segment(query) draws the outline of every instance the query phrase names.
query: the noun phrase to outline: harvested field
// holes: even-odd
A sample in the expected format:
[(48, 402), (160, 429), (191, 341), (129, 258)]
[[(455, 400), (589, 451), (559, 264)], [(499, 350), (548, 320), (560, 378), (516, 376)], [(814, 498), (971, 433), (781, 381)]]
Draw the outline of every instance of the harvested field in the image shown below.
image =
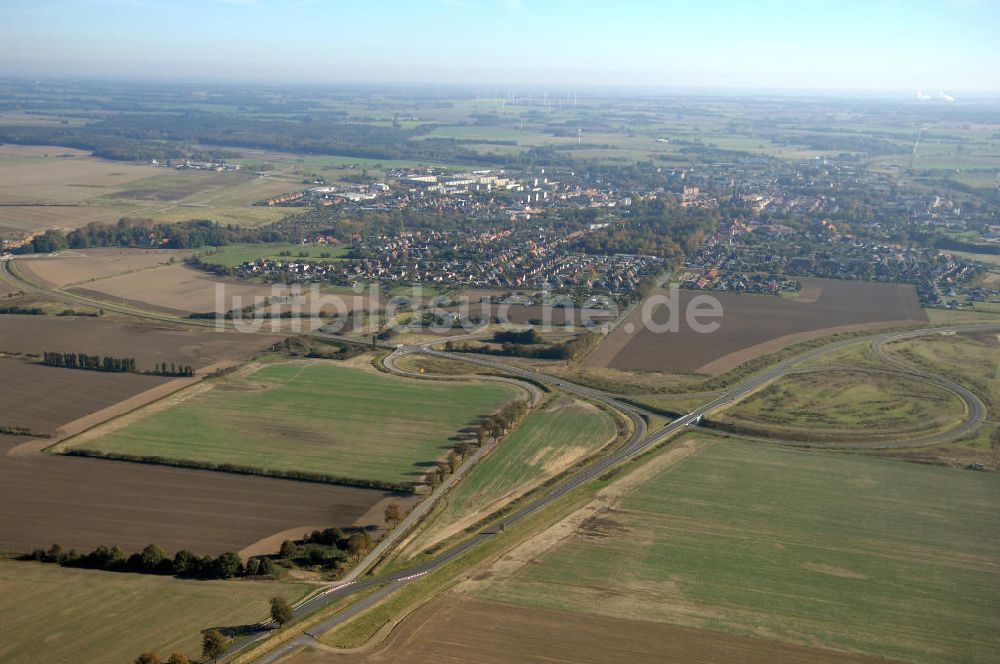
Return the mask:
[(88, 248), (79, 250), (68, 250), (44, 258), (19, 260), (17, 266), (24, 276), (38, 284), (54, 288), (59, 288), (142, 271), (159, 266), (170, 264), (171, 260), (178, 262), (191, 255), (190, 251), (162, 249)]
[[(501, 557), (490, 569), (459, 587), (482, 599), (554, 610), (663, 622), (922, 663), (993, 662), (1000, 643), (996, 598), (1000, 592), (1000, 541), (990, 535), (1000, 529), (1000, 479), (994, 474), (733, 442), (700, 434), (672, 446), (603, 490), (590, 505)], [(658, 467), (662, 459), (686, 447), (696, 451), (668, 468)]]
[[(6, 298), (9, 296), (16, 294), (20, 292), (20, 288), (6, 281), (0, 281), (0, 297)], [(4, 303), (5, 302), (0, 302), (1, 307)]]
[(737, 662), (744, 664), (888, 664), (887, 660), (789, 644), (757, 638), (736, 636), (692, 628), (635, 620), (627, 620), (535, 608), (528, 608), (470, 598), (452, 592), (418, 609), (394, 630), (386, 642), (368, 653), (335, 655), (321, 650), (306, 652), (292, 658), (289, 664), (368, 664), (406, 662), (413, 664), (511, 664), (515, 663), (616, 664), (623, 662), (658, 664), (708, 664)]
[[(777, 351), (794, 343), (834, 333), (925, 322), (927, 318), (911, 285), (815, 279), (804, 280), (813, 297), (794, 299), (765, 296), (679, 291), (681, 324), (679, 331), (656, 333), (643, 324), (643, 311), (651, 309), (652, 318), (658, 325), (666, 322), (668, 313), (664, 305), (639, 308), (582, 362), (585, 367), (672, 373), (720, 374), (758, 356)], [(720, 327), (712, 333), (697, 333), (683, 321), (684, 312), (692, 299), (700, 295), (710, 295), (722, 304), (724, 315), (716, 319), (706, 318), (702, 322), (718, 322)]]
[(330, 361), (304, 361), (264, 365), (251, 373), (199, 388), (170, 402), (87, 432), (72, 441), (73, 447), (93, 452), (167, 459), (213, 465), (233, 464), (266, 472), (308, 474), (363, 484), (373, 482), (393, 486), (419, 482), (437, 459), (444, 457), (464, 430), (520, 393), (516, 388), (502, 383), (441, 382), (406, 379)]
[(93, 222), (108, 224), (114, 223), (120, 218), (129, 214), (127, 208), (84, 204), (38, 204), (22, 205), (0, 204), (0, 223), (25, 231), (33, 231), (54, 228), (77, 228)]
[(0, 317), (0, 353), (40, 354), (46, 351), (73, 352), (136, 358), (140, 370), (151, 369), (158, 362), (174, 362), (201, 368), (217, 363), (244, 360), (282, 340), (283, 336), (243, 334), (235, 332), (182, 328), (150, 322), (124, 322), (85, 317), (66, 317), (6, 315)]
[[(251, 206), (254, 202), (302, 188), (300, 184), (277, 178), (263, 177), (244, 172), (180, 171), (160, 169), (156, 175), (130, 183), (128, 187), (106, 197), (109, 200), (125, 200), (158, 203), (175, 203), (194, 204), (208, 207), (215, 206)], [(198, 215), (192, 209), (190, 218), (212, 218), (206, 214)]]
[(77, 154), (59, 147), (59, 153), (72, 155), (43, 157), (35, 155), (13, 161), (0, 159), (0, 204), (26, 205), (39, 204), (77, 204), (90, 199), (117, 192), (138, 180), (166, 172), (163, 168), (120, 162), (114, 162)]
[(79, 227), (91, 222), (112, 223), (125, 216), (157, 218), (167, 220), (211, 219), (224, 223), (255, 225), (276, 220), (281, 211), (252, 208), (253, 203), (271, 196), (297, 189), (297, 183), (277, 178), (264, 178), (245, 173), (223, 173), (199, 171), (179, 171), (168, 168), (105, 160), (93, 157), (87, 152), (51, 146), (17, 146), (1, 145), (0, 150), (0, 224), (24, 230)]
[[(270, 285), (261, 284), (216, 276), (178, 264), (172, 264), (152, 269), (136, 274), (121, 275), (90, 282), (69, 290), (86, 297), (127, 303), (137, 307), (182, 316), (197, 313), (218, 311), (222, 312), (254, 303), (256, 298), (270, 297), (274, 291)], [(217, 285), (223, 285), (221, 307), (217, 301)]]
[(281, 596), (292, 602), (303, 596), (309, 587), (300, 583), (261, 581), (248, 582), (183, 580), (149, 575), (113, 573), (22, 562), (0, 561), (0, 632), (18, 637), (0, 642), (0, 659), (7, 664), (31, 664), (39, 662), (131, 662), (142, 652), (152, 649), (166, 656), (173, 652), (182, 652), (194, 660), (201, 650), (201, 630), (211, 627), (232, 627), (257, 622), (267, 615), (267, 604), (272, 596)]
[[(299, 302), (302, 313), (326, 312), (345, 313), (356, 308), (369, 310), (379, 308), (378, 302), (365, 295), (322, 293), (314, 301), (307, 286), (297, 291), (283, 284), (268, 284), (218, 276), (178, 263), (151, 266), (133, 273), (125, 273), (89, 281), (67, 290), (85, 297), (117, 303), (125, 303), (138, 308), (185, 317), (193, 313), (222, 312), (256, 303), (263, 303), (265, 298), (279, 299), (288, 297), (295, 292), (301, 293)], [(55, 268), (30, 265), (32, 272), (48, 272), (55, 277), (74, 278), (77, 274), (73, 268)], [(103, 269), (110, 270), (115, 266), (100, 266), (87, 269), (92, 272)], [(16, 263), (20, 269), (29, 262), (21, 260)], [(289, 305), (274, 305), (280, 311), (287, 309)]]
[[(60, 158), (89, 157), (91, 153), (89, 151), (59, 146), (33, 145), (24, 145), (0, 143), (0, 158)], [(32, 117), (28, 115), (18, 116), (16, 124), (22, 119)], [(3, 114), (5, 121), (7, 114)]]
[(197, 205), (183, 203), (175, 205), (165, 206), (150, 212), (150, 216), (158, 221), (167, 222), (175, 222), (208, 219), (223, 225), (234, 225), (253, 227), (276, 222), (289, 215), (290, 209), (277, 207)]
[(240, 183), (248, 179), (257, 177), (235, 173), (222, 173), (190, 170), (182, 171), (167, 171), (162, 169), (157, 173), (152, 173), (149, 177), (131, 182), (129, 186), (107, 196), (108, 198), (147, 201), (176, 201), (211, 190)]
[[(130, 552), (154, 542), (171, 551), (186, 548), (201, 554), (217, 554), (227, 550), (238, 551), (298, 525), (308, 530), (320, 526), (381, 525), (380, 501), (400, 498), (375, 490), (83, 458), (43, 455), (9, 457), (7, 452), (25, 441), (21, 436), (0, 436), (0, 549), (25, 552), (57, 542), (64, 547), (88, 551), (102, 544), (116, 544)], [(270, 550), (277, 551), (280, 540)]]

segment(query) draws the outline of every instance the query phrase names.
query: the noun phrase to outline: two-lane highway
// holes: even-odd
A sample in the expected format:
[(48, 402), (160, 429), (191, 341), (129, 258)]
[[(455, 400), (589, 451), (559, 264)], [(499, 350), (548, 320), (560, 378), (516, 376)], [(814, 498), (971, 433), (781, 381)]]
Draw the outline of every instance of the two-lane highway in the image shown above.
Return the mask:
[[(877, 334), (838, 341), (795, 356), (750, 376), (727, 389), (724, 393), (653, 432), (647, 432), (645, 416), (650, 414), (635, 406), (619, 401), (614, 395), (557, 377), (508, 365), (498, 361), (434, 350), (431, 343), (413, 346), (392, 347), (394, 357), (412, 353), (420, 353), (488, 367), (516, 378), (553, 387), (606, 405), (624, 414), (633, 423), (633, 431), (625, 444), (609, 455), (595, 461), (504, 518), (498, 528), (482, 531), (442, 552), (432, 559), (390, 574), (332, 586), (295, 608), (295, 618), (301, 618), (353, 594), (377, 588), (373, 593), (258, 658), (257, 662), (268, 664), (311, 642), (313, 638), (346, 620), (406, 584), (446, 564), (489, 539), (501, 535), (503, 527), (521, 520), (634, 455), (667, 440), (708, 414), (748, 395), (774, 379), (792, 372), (811, 360), (848, 346), (869, 341), (876, 353), (893, 363), (900, 362), (883, 351), (884, 344), (895, 339), (963, 331), (1000, 331), (1000, 325), (980, 324)], [(965, 427), (942, 434), (950, 439), (977, 425), (985, 414), (985, 407), (977, 395), (950, 379), (930, 372), (906, 367), (907, 373), (959, 394), (970, 410)], [(8, 271), (7, 260), (0, 263), (0, 276), (23, 287), (47, 296), (93, 305), (92, 301), (59, 291), (52, 291), (29, 283)], [(264, 631), (239, 639), (227, 654), (237, 653), (267, 637), (268, 632)], [(100, 307), (128, 315), (164, 319), (148, 312), (100, 303)], [(171, 322), (193, 324), (190, 320), (176, 319)], [(340, 338), (315, 331), (316, 336)], [(392, 369), (395, 361), (389, 361), (386, 366)]]

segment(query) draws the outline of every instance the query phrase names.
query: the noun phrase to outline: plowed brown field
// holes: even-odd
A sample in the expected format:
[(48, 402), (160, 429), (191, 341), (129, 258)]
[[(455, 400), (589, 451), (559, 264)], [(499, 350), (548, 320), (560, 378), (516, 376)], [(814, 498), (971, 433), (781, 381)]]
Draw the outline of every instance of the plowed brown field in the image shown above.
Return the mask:
[[(914, 287), (910, 285), (819, 279), (806, 280), (801, 297), (796, 299), (759, 295), (680, 291), (679, 296), (681, 320), (678, 332), (654, 332), (641, 322), (643, 307), (639, 308), (582, 362), (585, 367), (670, 373), (720, 374), (758, 356), (777, 351), (792, 344), (829, 334), (924, 322), (928, 319), (920, 306)], [(697, 333), (684, 322), (684, 311), (693, 298), (700, 295), (714, 296), (723, 306), (723, 316), (716, 318), (702, 318), (701, 323), (718, 322), (720, 328), (710, 333)], [(666, 306), (652, 307), (653, 321), (662, 325), (668, 318)]]
[(733, 664), (889, 664), (889, 660), (788, 644), (757, 638), (741, 637), (685, 627), (649, 622), (624, 620), (533, 608), (525, 608), (449, 594), (417, 610), (395, 629), (386, 642), (369, 653), (345, 655), (317, 651), (300, 654), (291, 660), (291, 664), (370, 664), (406, 662), (410, 664), (466, 664), (556, 663), (577, 664)]
[[(152, 542), (172, 552), (184, 547), (200, 554), (217, 554), (227, 550), (239, 551), (275, 534), (300, 525), (305, 530), (319, 527), (380, 524), (379, 509), (371, 509), (389, 496), (381, 491), (94, 459), (43, 455), (11, 457), (6, 452), (24, 442), (24, 437), (0, 436), (0, 550), (27, 551), (55, 543), (87, 552), (101, 544), (116, 545), (133, 552)], [(273, 542), (272, 551), (281, 545)]]
[(124, 322), (85, 317), (71, 317), (4, 315), (0, 317), (0, 353), (82, 352), (92, 354), (136, 358), (140, 370), (152, 369), (156, 362), (190, 364), (196, 368), (204, 367), (222, 361), (245, 359), (281, 340), (283, 336), (248, 334), (201, 329), (193, 330), (170, 325), (147, 322)]

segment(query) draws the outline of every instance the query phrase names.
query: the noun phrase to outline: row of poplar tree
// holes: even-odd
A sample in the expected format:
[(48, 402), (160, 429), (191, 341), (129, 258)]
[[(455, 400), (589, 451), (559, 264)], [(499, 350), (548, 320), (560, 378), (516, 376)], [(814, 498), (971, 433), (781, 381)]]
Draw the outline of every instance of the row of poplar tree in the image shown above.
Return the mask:
[[(138, 373), (137, 366), (135, 358), (127, 357), (122, 358), (78, 353), (44, 352), (42, 361), (44, 365), (56, 367), (109, 372), (115, 372)], [(194, 376), (194, 366), (163, 362), (156, 364), (154, 369), (145, 373), (163, 376)]]

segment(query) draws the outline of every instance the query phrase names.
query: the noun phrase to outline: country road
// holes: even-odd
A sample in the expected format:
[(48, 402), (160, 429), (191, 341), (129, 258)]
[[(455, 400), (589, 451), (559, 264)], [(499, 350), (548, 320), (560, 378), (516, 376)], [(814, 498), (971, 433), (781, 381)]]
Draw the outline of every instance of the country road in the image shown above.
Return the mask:
[[(922, 445), (953, 440), (977, 426), (986, 416), (986, 407), (976, 394), (946, 377), (908, 366), (884, 351), (883, 344), (896, 339), (961, 331), (1000, 331), (1000, 324), (974, 324), (929, 328), (903, 332), (884, 332), (837, 341), (786, 359), (727, 388), (718, 396), (653, 431), (647, 431), (647, 412), (604, 391), (571, 382), (559, 377), (515, 367), (495, 360), (432, 349), (437, 342), (400, 346), (381, 344), (392, 351), (384, 364), (390, 371), (397, 371), (395, 360), (411, 353), (456, 360), (493, 369), (509, 376), (560, 390), (601, 403), (620, 412), (632, 422), (632, 431), (627, 441), (612, 453), (593, 462), (502, 519), (495, 527), (483, 530), (426, 561), (387, 575), (355, 580), (361, 570), (348, 581), (333, 585), (299, 605), (294, 610), (295, 619), (301, 619), (348, 596), (377, 587), (376, 591), (256, 659), (261, 664), (275, 662), (413, 580), (444, 565), (490, 538), (501, 537), (504, 529), (537, 511), (629, 458), (671, 438), (706, 415), (743, 398), (776, 378), (801, 371), (804, 364), (823, 355), (858, 343), (869, 342), (877, 355), (899, 368), (899, 372), (955, 393), (966, 403), (967, 417), (957, 428), (920, 439)], [(189, 324), (199, 322), (167, 316), (150, 315), (130, 307), (120, 307), (37, 286), (21, 279), (0, 260), (0, 276), (23, 288), (65, 301), (96, 306), (123, 314)], [(238, 639), (226, 654), (233, 655), (267, 638), (270, 632), (264, 630)], [(315, 336), (343, 338), (314, 331)], [(386, 545), (379, 555), (385, 554), (391, 545)], [(401, 532), (416, 524), (414, 519)]]

